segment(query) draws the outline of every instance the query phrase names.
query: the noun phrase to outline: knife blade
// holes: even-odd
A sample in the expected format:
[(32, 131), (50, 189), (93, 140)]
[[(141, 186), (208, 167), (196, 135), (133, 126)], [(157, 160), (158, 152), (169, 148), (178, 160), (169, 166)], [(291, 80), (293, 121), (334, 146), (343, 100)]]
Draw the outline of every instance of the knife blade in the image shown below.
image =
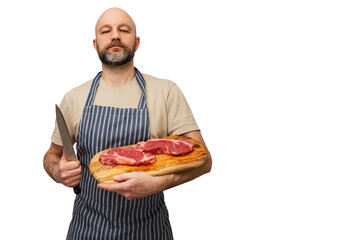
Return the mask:
[[(62, 143), (66, 158), (69, 159), (74, 158), (72, 159), (77, 159), (75, 153), (68, 129), (64, 118), (62, 113), (58, 106), (55, 103), (56, 111), (56, 119), (61, 137)], [(81, 191), (80, 185), (78, 185), (73, 188), (75, 194), (79, 194)]]

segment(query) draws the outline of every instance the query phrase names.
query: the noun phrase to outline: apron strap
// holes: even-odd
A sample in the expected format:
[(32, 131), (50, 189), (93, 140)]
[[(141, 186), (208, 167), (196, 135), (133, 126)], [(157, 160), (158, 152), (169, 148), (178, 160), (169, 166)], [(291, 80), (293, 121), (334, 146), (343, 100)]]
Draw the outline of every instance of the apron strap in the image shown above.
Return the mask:
[(93, 102), (95, 97), (96, 91), (99, 81), (100, 78), (102, 74), (102, 71), (100, 71), (95, 77), (92, 82), (92, 84), (90, 88), (89, 95), (88, 93), (87, 99), (85, 105), (85, 107), (87, 107), (91, 106)]
[[(138, 69), (134, 67), (136, 79), (142, 91), (138, 107), (138, 109), (142, 109), (146, 108), (146, 102), (145, 87), (146, 83), (145, 80), (142, 75)], [(102, 74), (102, 71), (100, 71), (95, 77), (92, 82), (90, 89), (85, 105), (85, 107), (88, 107), (92, 105), (94, 100), (98, 84), (99, 84), (100, 78)]]
[(145, 87), (146, 83), (142, 75), (138, 69), (136, 67), (135, 70), (136, 79), (142, 91), (142, 94), (139, 103), (138, 107), (139, 109), (143, 109), (146, 108), (146, 100)]

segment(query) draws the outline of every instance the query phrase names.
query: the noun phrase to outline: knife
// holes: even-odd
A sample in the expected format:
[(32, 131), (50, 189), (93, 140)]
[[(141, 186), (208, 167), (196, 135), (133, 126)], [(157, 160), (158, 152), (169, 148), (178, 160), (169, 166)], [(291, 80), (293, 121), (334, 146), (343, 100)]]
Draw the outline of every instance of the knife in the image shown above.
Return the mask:
[[(65, 120), (61, 111), (57, 105), (55, 103), (56, 111), (56, 118), (61, 137), (62, 142), (65, 155), (67, 159), (71, 159), (72, 158), (77, 159), (74, 151), (72, 142), (70, 138), (70, 136)], [(78, 185), (73, 188), (75, 194), (79, 194), (81, 191), (80, 185)]]

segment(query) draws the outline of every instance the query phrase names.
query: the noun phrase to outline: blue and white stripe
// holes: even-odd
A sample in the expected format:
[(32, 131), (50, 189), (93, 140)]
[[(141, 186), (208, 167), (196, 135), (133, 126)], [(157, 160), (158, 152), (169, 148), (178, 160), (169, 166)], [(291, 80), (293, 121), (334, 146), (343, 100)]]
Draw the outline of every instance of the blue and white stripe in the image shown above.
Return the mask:
[(140, 72), (135, 67), (135, 72), (137, 81), (142, 90), (142, 94), (139, 103), (138, 108), (134, 109), (126, 108), (126, 109), (93, 105), (97, 87), (102, 72), (98, 73), (94, 79), (88, 95), (79, 126), (77, 141), (77, 148), (78, 158), (81, 162), (82, 168), (82, 176), (80, 185), (82, 189), (81, 194), (77, 195), (75, 200), (72, 220), (69, 229), (67, 239), (144, 239), (169, 240), (173, 239), (172, 232), (163, 193), (150, 196), (141, 199), (129, 200), (118, 194), (97, 188), (97, 181), (94, 179), (89, 170), (89, 163), (92, 157), (98, 152), (108, 148), (132, 144), (150, 139), (150, 129), (146, 104), (145, 86), (146, 82)]

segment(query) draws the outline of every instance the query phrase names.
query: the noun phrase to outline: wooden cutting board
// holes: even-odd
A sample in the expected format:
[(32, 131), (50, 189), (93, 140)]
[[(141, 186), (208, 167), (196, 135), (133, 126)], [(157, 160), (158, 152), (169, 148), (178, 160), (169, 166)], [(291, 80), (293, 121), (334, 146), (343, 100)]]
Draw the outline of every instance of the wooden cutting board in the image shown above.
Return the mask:
[[(195, 149), (190, 153), (183, 156), (174, 156), (163, 154), (155, 154), (157, 162), (153, 164), (147, 165), (136, 166), (120, 165), (103, 165), (99, 160), (100, 155), (111, 149), (107, 149), (98, 153), (94, 156), (90, 162), (89, 168), (91, 173), (98, 182), (103, 183), (116, 183), (113, 179), (113, 177), (122, 173), (133, 172), (144, 172), (148, 174), (153, 176), (157, 176), (169, 174), (179, 172), (190, 169), (199, 167), (203, 165), (205, 161), (206, 157), (206, 152), (204, 146), (199, 142), (193, 139), (188, 138), (192, 143)], [(176, 139), (181, 138), (180, 136), (170, 136), (163, 139)], [(130, 145), (128, 146), (124, 146), (124, 148), (130, 148), (134, 145)]]

